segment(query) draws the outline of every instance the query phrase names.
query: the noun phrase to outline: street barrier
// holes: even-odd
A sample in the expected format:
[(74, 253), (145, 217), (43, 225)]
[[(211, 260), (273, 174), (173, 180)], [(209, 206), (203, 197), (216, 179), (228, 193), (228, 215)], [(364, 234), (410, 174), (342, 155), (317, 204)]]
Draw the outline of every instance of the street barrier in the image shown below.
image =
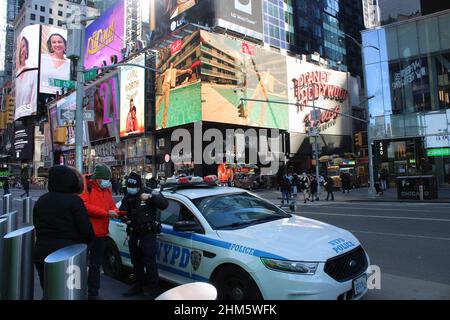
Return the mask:
[(208, 283), (200, 282), (195, 282), (178, 286), (165, 292), (156, 298), (155, 300), (217, 300), (217, 289), (212, 285)]
[(47, 256), (44, 262), (44, 300), (85, 300), (87, 296), (87, 245), (83, 244), (78, 244), (63, 248)]
[(7, 226), (7, 220), (6, 218), (2, 218), (1, 220), (0, 218), (0, 300), (3, 300), (5, 296), (6, 292), (5, 287), (6, 289), (6, 286), (4, 282), (4, 277), (2, 276), (4, 273), (6, 261), (5, 257), (4, 246), (4, 236), (8, 233), (6, 232)]
[(10, 194), (6, 194), (8, 195), (4, 195), (2, 199), (3, 205), (2, 213), (3, 215), (8, 213), (11, 212), (12, 208), (12, 195)]
[(13, 211), (6, 214), (0, 216), (0, 219), (5, 219), (7, 220), (6, 225), (7, 223), (6, 232), (7, 233), (9, 233), (17, 229), (18, 227), (18, 218), (17, 211)]
[(6, 292), (5, 299), (12, 300), (32, 300), (34, 293), (34, 268), (32, 258), (32, 252), (34, 243), (35, 231), (33, 226), (28, 226), (9, 233), (4, 236), (5, 256), (6, 267), (3, 275), (6, 286)]
[(33, 225), (33, 211), (32, 198), (30, 197), (28, 197), (24, 199), (23, 198), (22, 203), (23, 223), (27, 225)]

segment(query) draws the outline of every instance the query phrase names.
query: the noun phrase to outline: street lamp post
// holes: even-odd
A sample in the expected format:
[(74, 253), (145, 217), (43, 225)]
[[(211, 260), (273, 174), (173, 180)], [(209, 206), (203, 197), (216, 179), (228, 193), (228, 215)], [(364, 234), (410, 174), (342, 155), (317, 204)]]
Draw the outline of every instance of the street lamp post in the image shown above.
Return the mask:
[[(369, 179), (368, 198), (375, 198), (376, 195), (374, 173), (373, 154), (372, 145), (373, 141), (371, 132), (370, 113), (369, 105), (367, 102), (366, 110), (368, 119), (367, 124), (368, 153), (369, 169)], [(363, 70), (365, 67), (365, 55), (363, 51), (366, 48), (372, 48), (378, 51), (381, 50), (377, 47), (372, 45), (368, 45), (364, 46), (360, 43), (353, 37), (345, 33), (342, 33), (347, 37), (351, 39), (360, 49), (362, 57), (362, 64)], [(365, 84), (364, 87), (366, 97), (367, 95), (367, 76), (364, 76), (364, 80)]]

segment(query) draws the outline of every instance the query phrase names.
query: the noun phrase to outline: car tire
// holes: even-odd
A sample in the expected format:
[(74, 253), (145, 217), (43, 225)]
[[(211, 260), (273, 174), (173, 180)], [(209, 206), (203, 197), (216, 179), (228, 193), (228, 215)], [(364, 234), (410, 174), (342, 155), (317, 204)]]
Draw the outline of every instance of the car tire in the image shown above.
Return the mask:
[(258, 287), (250, 275), (244, 270), (235, 266), (227, 266), (218, 272), (214, 278), (213, 283), (216, 287), (218, 292), (218, 300), (262, 300), (263, 298)]
[(105, 274), (106, 275), (115, 279), (120, 280), (123, 274), (123, 267), (122, 262), (118, 248), (112, 240), (107, 240), (105, 247), (103, 260), (102, 267)]

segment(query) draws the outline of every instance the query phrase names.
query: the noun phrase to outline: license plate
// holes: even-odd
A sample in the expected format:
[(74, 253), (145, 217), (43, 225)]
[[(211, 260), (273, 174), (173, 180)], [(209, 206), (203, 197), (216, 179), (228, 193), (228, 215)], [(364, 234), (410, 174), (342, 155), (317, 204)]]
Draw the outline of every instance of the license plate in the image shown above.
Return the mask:
[(357, 296), (364, 292), (366, 290), (367, 286), (367, 275), (365, 274), (360, 277), (354, 280), (353, 281), (353, 287), (354, 295)]

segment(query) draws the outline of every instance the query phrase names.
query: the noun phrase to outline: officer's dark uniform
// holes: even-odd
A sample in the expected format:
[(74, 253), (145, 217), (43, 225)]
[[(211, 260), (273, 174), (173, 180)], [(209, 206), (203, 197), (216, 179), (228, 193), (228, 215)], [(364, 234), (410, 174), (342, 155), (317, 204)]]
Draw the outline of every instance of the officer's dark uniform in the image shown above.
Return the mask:
[[(149, 294), (153, 299), (158, 293), (158, 279), (159, 279), (156, 261), (156, 236), (160, 232), (160, 228), (156, 220), (156, 209), (165, 210), (169, 204), (167, 200), (162, 194), (143, 187), (141, 177), (137, 174), (133, 172), (127, 177), (127, 188), (139, 188), (138, 194), (134, 195), (126, 193), (119, 210), (128, 212), (122, 217), (127, 224), (127, 233), (130, 237), (129, 242), (129, 249), (134, 272), (136, 279), (135, 285), (126, 293), (123, 294), (126, 296), (133, 296), (143, 294), (143, 289), (145, 281), (145, 276), (144, 267), (146, 271), (149, 290)], [(141, 200), (141, 193), (151, 194), (151, 197), (145, 201)]]

